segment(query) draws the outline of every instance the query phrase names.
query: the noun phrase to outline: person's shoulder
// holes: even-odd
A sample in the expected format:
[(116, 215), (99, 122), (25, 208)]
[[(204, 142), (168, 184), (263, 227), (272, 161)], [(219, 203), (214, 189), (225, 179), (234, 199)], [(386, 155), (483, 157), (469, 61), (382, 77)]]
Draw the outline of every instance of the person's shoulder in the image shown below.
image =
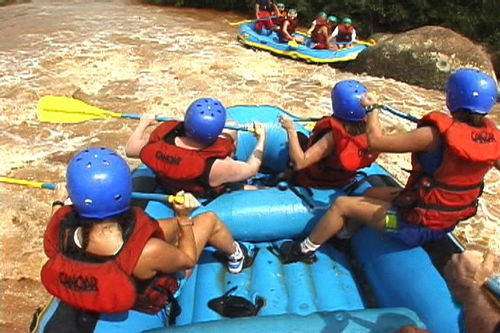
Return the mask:
[(164, 248), (166, 244), (165, 241), (162, 240), (158, 238), (152, 237), (146, 243), (144, 247), (142, 252), (142, 256), (146, 256), (155, 255), (162, 251), (163, 251)]

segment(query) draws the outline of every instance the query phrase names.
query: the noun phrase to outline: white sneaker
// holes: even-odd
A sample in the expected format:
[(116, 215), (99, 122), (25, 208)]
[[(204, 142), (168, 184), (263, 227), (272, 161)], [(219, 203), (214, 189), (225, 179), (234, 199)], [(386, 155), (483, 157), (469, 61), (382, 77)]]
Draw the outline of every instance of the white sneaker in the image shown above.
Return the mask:
[(237, 274), (241, 272), (243, 269), (245, 265), (245, 260), (247, 259), (248, 255), (248, 251), (246, 247), (242, 244), (236, 241), (236, 245), (239, 246), (242, 255), (240, 257), (236, 258), (232, 255), (228, 257), (227, 266), (228, 271), (233, 274)]

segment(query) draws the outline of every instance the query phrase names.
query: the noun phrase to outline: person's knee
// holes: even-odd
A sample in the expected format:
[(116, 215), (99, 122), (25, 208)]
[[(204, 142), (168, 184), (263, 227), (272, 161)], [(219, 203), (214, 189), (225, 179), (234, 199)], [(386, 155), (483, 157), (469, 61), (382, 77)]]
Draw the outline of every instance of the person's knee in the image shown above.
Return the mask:
[(196, 217), (195, 220), (202, 221), (203, 224), (209, 226), (210, 226), (213, 228), (217, 227), (217, 223), (218, 225), (220, 223), (220, 219), (218, 217), (216, 213), (212, 212), (206, 212)]
[(351, 197), (343, 196), (336, 199), (333, 205), (330, 209), (331, 210), (337, 210), (341, 215), (345, 215), (349, 210), (350, 206), (351, 208), (352, 199)]
[(210, 212), (205, 212), (197, 216), (196, 219), (199, 219), (213, 221), (217, 220), (218, 218), (215, 212), (209, 211)]

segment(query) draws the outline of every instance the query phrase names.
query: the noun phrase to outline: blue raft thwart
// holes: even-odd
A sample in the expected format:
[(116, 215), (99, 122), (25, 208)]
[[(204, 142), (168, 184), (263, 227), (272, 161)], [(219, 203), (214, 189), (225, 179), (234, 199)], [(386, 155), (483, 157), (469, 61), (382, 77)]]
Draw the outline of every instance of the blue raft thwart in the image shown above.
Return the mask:
[[(241, 330), (247, 333), (256, 332), (395, 332), (402, 326), (412, 325), (428, 329), (435, 333), (460, 333), (460, 309), (453, 301), (443, 278), (433, 265), (427, 252), (421, 248), (409, 248), (383, 234), (367, 229), (360, 230), (350, 242), (350, 250), (327, 244), (318, 251), (318, 261), (312, 265), (297, 263), (282, 265), (274, 251), (286, 239), (300, 239), (306, 236), (337, 197), (347, 195), (343, 189), (307, 189), (289, 186), (279, 189), (274, 187), (255, 191), (234, 191), (220, 196), (196, 210), (194, 214), (210, 211), (217, 213), (238, 240), (243, 241), (255, 258), (253, 265), (238, 275), (228, 273), (224, 264), (219, 261), (212, 248), (206, 248), (191, 277), (183, 282), (177, 297), (181, 310), (174, 327), (166, 327), (168, 320), (168, 308), (154, 316), (131, 311), (121, 314), (101, 315), (95, 332), (138, 332), (150, 330), (154, 332), (221, 332)], [(265, 167), (273, 173), (278, 173), (286, 169), (288, 162), (287, 135), (277, 122), (280, 116), (295, 117), (278, 108), (266, 106), (237, 106), (228, 109), (228, 117), (243, 126), (257, 121), (267, 125), (269, 133), (265, 155)], [(214, 310), (208, 305), (225, 296), (239, 297), (259, 310), (256, 316), (243, 318), (229, 318)], [(360, 195), (368, 188), (389, 179), (390, 175), (376, 163), (358, 174), (359, 185), (351, 195)], [(251, 133), (239, 133), (236, 158), (246, 160), (257, 141)], [(146, 212), (156, 219), (173, 217), (172, 209), (167, 203), (149, 202)], [(43, 316), (37, 332), (42, 332), (58, 303), (56, 299)], [(154, 173), (142, 166), (134, 172), (135, 179), (154, 179)], [(261, 174), (253, 179), (257, 183), (269, 175)], [(300, 124), (297, 129), (305, 134), (310, 134)]]

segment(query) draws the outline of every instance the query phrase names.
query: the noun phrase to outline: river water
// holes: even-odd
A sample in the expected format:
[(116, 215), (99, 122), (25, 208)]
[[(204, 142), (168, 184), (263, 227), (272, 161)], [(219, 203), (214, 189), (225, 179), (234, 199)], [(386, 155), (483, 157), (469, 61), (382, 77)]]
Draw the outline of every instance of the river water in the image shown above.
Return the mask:
[[(129, 113), (152, 113), (181, 118), (185, 109), (194, 99), (206, 96), (219, 98), (226, 106), (246, 104), (276, 105), (299, 116), (318, 116), (330, 113), (330, 89), (337, 81), (350, 78), (358, 79), (377, 92), (391, 106), (418, 116), (430, 111), (444, 110), (444, 97), (441, 92), (429, 90), (386, 79), (347, 73), (326, 65), (311, 65), (244, 48), (236, 40), (237, 29), (227, 23), (247, 18), (233, 13), (202, 10), (156, 7), (117, 1), (36, 0), (31, 3), (0, 8), (0, 69), (0, 175), (47, 182), (64, 182), (66, 165), (74, 152), (90, 146), (106, 146), (122, 152), (127, 139), (137, 123), (132, 120), (95, 121), (70, 125), (39, 123), (34, 116), (38, 99), (47, 94), (73, 96), (105, 109)], [(45, 258), (42, 241), (53, 192), (0, 184), (0, 228), (1, 282), (0, 327), (3, 332), (26, 332), (32, 312), (47, 302), (48, 296), (40, 284), (39, 273)], [(455, 233), (467, 246), (487, 251), (492, 239), (498, 238), (500, 173), (492, 170), (487, 176), (485, 191), (477, 217), (461, 224)], [(379, 161), (402, 182), (407, 176), (400, 168), (409, 168), (409, 155), (383, 155)], [(382, 114), (382, 120), (388, 133), (411, 128), (408, 122)], [(132, 166), (138, 165), (138, 161), (130, 161)]]

